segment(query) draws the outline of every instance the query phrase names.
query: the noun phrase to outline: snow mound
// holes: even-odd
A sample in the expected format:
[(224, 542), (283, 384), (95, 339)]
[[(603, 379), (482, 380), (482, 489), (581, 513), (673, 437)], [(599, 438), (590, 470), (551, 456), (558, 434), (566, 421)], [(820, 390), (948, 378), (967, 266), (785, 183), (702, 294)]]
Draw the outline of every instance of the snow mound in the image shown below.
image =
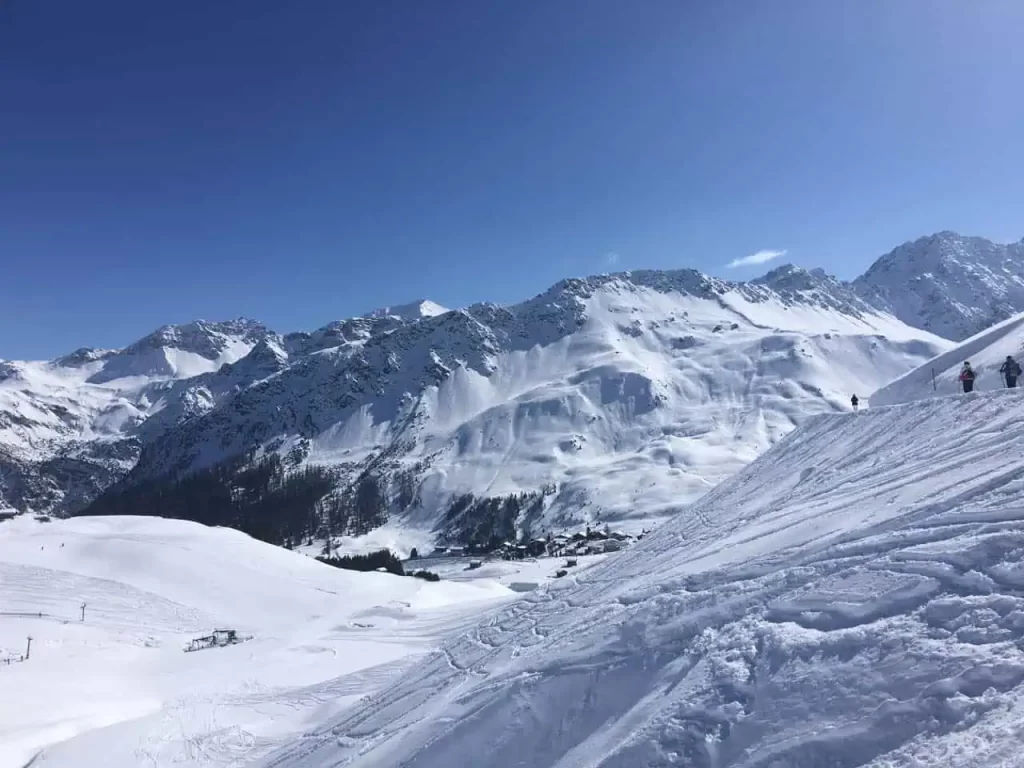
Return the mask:
[(276, 768), (311, 768), (328, 765), (438, 768), (459, 765), (614, 768), (836, 766), (882, 767), (1020, 765), (1020, 708), (1024, 703), (1024, 467), (1012, 446), (1024, 439), (1024, 401), (1015, 391), (929, 400), (856, 414), (817, 416), (740, 473), (619, 556), (506, 606), (343, 715), (330, 720), (259, 764)]
[[(253, 540), (236, 531), (156, 518), (78, 518), (41, 524), (23, 515), (0, 525), (0, 659), (22, 657), (29, 635), (33, 638), (28, 661), (0, 665), (0, 705), (0, 768), (18, 768), (27, 764), (84, 768), (132, 768), (147, 765), (242, 765), (302, 731), (308, 718), (339, 709), (388, 681), (418, 655), (437, 647), (440, 639), (476, 620), (489, 602), (511, 599), (514, 593), (492, 581), (438, 583), (377, 573), (355, 573), (331, 568), (305, 556)], [(253, 639), (229, 647), (184, 653), (188, 641), (217, 629), (233, 629)]]
[(892, 405), (938, 396), (958, 393), (961, 389), (959, 373), (964, 362), (969, 361), (977, 376), (975, 391), (987, 391), (1005, 388), (1005, 382), (999, 371), (1007, 355), (1011, 355), (1020, 362), (1024, 359), (1024, 314), (1020, 314), (979, 333), (892, 382), (875, 393), (870, 400), (872, 406)]

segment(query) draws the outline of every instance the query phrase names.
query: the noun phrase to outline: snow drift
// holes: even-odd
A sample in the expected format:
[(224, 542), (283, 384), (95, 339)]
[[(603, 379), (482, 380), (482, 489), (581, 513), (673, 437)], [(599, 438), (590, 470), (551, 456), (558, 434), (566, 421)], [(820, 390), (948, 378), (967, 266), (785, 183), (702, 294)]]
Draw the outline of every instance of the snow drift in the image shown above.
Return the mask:
[(1019, 712), (1024, 700), (1024, 467), (1019, 446), (1024, 436), (1024, 401), (1016, 391), (922, 401), (855, 414), (818, 416), (626, 553), (496, 611), (394, 683), (260, 763), (275, 768), (369, 767), (446, 768), (455, 765), (615, 768), (686, 766), (697, 768), (777, 768), (783, 766), (938, 766), (1021, 765)]
[(1020, 362), (1024, 357), (1024, 314), (1019, 314), (977, 334), (878, 390), (869, 400), (873, 406), (889, 405), (960, 392), (961, 386), (958, 378), (963, 362), (969, 361), (976, 374), (975, 392), (1003, 389), (1006, 383), (999, 371), (1007, 355), (1011, 355)]

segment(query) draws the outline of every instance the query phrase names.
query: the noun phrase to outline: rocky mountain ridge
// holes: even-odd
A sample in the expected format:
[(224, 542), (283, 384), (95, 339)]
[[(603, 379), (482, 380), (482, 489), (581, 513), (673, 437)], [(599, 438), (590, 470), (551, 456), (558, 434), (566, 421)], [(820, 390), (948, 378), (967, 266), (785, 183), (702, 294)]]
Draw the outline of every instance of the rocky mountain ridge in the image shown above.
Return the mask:
[(1024, 310), (1024, 240), (1002, 245), (979, 237), (968, 237), (945, 231), (904, 244), (879, 259), (860, 277), (850, 284), (856, 294), (875, 307), (891, 313), (906, 323), (952, 340), (961, 341)]
[[(565, 280), (530, 300), (508, 307), (485, 303), (450, 311), (425, 300), (330, 324), (310, 333), (278, 334), (251, 320), (166, 326), (123, 350), (81, 350), (47, 363), (0, 362), (0, 499), (17, 509), (64, 514), (81, 510), (109, 487), (114, 495), (141, 483), (177, 482), (191, 474), (247, 455), (252, 462), (271, 454), (287, 458), (284, 472), (311, 466), (331, 467), (331, 488), (348, 488), (369, 474), (406, 487), (380, 489), (381, 504), (402, 517), (437, 526), (437, 512), (459, 494), (505, 495), (555, 488), (544, 514), (561, 520), (585, 503), (596, 509), (602, 457), (619, 457), (625, 444), (644, 450), (638, 436), (694, 431), (691, 409), (702, 404), (733, 420), (754, 412), (761, 424), (744, 433), (721, 466), (736, 469), (808, 413), (841, 407), (840, 394), (855, 385), (865, 394), (943, 349), (943, 341), (905, 321), (912, 311), (917, 322), (951, 329), (982, 321), (976, 307), (953, 302), (924, 316), (899, 281), (915, 282), (903, 262), (941, 264), (957, 253), (959, 269), (942, 268), (959, 279), (966, 268), (958, 237), (943, 233), (897, 249), (852, 284), (787, 264), (747, 283), (729, 282), (690, 270), (629, 272)], [(683, 482), (671, 483), (685, 499), (692, 497), (718, 478), (694, 452), (724, 438), (722, 427), (700, 423), (685, 451), (692, 469)], [(669, 445), (639, 473), (656, 477), (679, 458), (681, 445)], [(839, 355), (838, 347), (848, 347), (839, 378), (819, 369), (815, 356)], [(984, 249), (972, 274), (992, 281), (997, 250)], [(1012, 306), (1016, 276), (1010, 269), (998, 290)], [(623, 517), (629, 504), (615, 502), (602, 514)], [(644, 515), (666, 512), (661, 499), (650, 501)]]

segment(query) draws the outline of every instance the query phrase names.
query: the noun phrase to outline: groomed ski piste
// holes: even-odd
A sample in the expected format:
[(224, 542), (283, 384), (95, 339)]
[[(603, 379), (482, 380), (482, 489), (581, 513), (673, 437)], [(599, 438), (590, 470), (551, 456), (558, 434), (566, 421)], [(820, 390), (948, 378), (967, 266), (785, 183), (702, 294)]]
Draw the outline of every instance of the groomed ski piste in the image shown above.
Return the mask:
[(544, 768), (795, 768), (1023, 766), (1024, 760), (1024, 401), (1018, 390), (928, 399), (854, 414), (817, 416), (755, 462), (624, 553), (498, 609), (386, 686), (260, 762), (264, 768), (448, 768), (459, 765)]
[[(237, 531), (204, 527), (195, 523), (144, 517), (82, 518), (42, 522), (23, 516), (0, 524), (0, 768), (67, 766), (77, 768), (130, 768), (154, 766), (239, 766), (248, 764), (383, 685), (447, 637), (471, 626), (485, 609), (518, 596), (495, 579), (459, 583), (337, 570), (302, 555), (250, 539)], [(185, 653), (190, 641), (219, 629), (234, 629), (244, 642)], [(32, 636), (29, 660), (19, 662)]]

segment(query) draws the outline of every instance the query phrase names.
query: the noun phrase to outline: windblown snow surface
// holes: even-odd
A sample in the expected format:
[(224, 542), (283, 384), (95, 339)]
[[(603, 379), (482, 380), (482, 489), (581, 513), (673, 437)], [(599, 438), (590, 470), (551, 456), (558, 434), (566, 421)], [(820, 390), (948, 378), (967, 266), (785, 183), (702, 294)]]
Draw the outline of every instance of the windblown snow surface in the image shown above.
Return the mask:
[[(43, 524), (22, 516), (0, 524), (0, 767), (134, 768), (138, 766), (237, 766), (248, 764), (386, 683), (446, 637), (475, 623), (482, 607), (515, 598), (515, 593), (490, 578), (471, 583), (433, 582), (384, 574), (340, 571), (295, 553), (250, 539), (237, 531), (155, 518), (79, 518)], [(241, 644), (184, 653), (189, 640), (228, 627), (253, 638)], [(28, 661), (4, 664), (24, 654), (28, 635), (33, 639)]]
[(397, 680), (260, 763), (266, 768), (516, 766), (535, 768), (727, 768), (968, 767), (1024, 765), (1024, 459), (1024, 402), (1017, 391), (934, 399), (853, 414), (816, 416), (747, 468), (622, 554), (496, 610)]
[(1021, 362), (1024, 358), (1024, 314), (1018, 314), (962, 342), (952, 349), (936, 357), (877, 391), (870, 399), (872, 406), (887, 405), (960, 392), (959, 373), (964, 362), (969, 361), (976, 374), (975, 392), (988, 391), (1005, 388), (1005, 381), (999, 370), (1008, 354)]

